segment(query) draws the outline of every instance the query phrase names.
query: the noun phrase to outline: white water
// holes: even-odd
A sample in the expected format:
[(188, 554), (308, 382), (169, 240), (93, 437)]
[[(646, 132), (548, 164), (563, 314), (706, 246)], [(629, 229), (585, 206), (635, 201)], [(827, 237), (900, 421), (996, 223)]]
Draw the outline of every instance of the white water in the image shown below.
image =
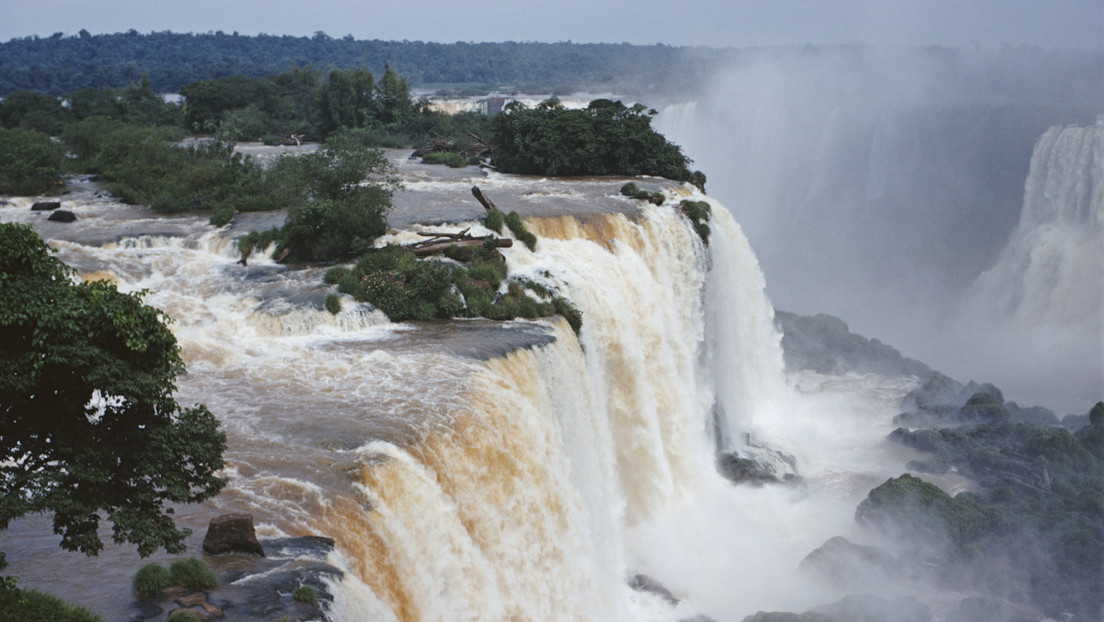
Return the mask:
[[(1008, 244), (993, 267), (980, 275), (962, 304), (959, 319), (963, 338), (990, 344), (988, 353), (992, 358), (1018, 361), (1022, 364), (1003, 367), (1000, 374), (1020, 387), (1029, 387), (1032, 394), (1070, 405), (1071, 412), (1085, 412), (1104, 396), (1104, 124), (1086, 127), (1054, 126), (1038, 139), (1032, 158), (1021, 216)], [(1050, 370), (1041, 378), (1033, 371), (1038, 369)]]
[[(842, 385), (812, 378), (797, 395), (783, 379), (781, 352), (761, 271), (742, 233), (725, 209), (714, 201), (711, 244), (704, 246), (671, 203), (636, 211), (613, 182), (577, 182), (590, 203), (604, 195), (606, 213), (528, 219), (540, 242), (535, 253), (518, 244), (506, 254), (510, 270), (556, 286), (583, 310), (585, 327), (578, 339), (564, 321), (509, 324), (503, 329), (476, 322), (403, 326), (350, 301), (336, 318), (321, 310), (320, 271), (287, 271), (261, 256), (240, 267), (228, 239), (196, 219), (173, 220), (184, 237), (143, 236), (101, 246), (58, 240), (61, 256), (89, 276), (113, 278), (123, 290), (148, 289), (146, 301), (169, 312), (189, 370), (177, 397), (186, 404), (202, 400), (221, 419), (229, 437), (229, 487), (189, 523), (201, 536), (206, 516), (223, 511), (252, 511), (264, 536), (326, 534), (339, 542), (331, 561), (347, 570), (331, 614), (338, 620), (678, 620), (700, 612), (724, 622), (764, 609), (830, 601), (830, 594), (814, 586), (795, 587), (794, 573), (800, 558), (832, 536), (851, 532), (853, 508), (869, 488), (898, 473), (900, 460), (882, 445), (896, 401), (910, 385), (855, 378)], [(713, 463), (717, 433), (738, 449), (745, 436), (795, 455), (808, 487), (783, 489), (736, 488), (719, 478)], [(478, 343), (517, 340), (518, 331), (554, 334), (555, 340), (484, 361), (461, 353)], [(652, 575), (685, 601), (675, 608), (653, 594), (631, 590), (626, 579), (639, 571)], [(64, 569), (41, 575), (19, 562), (44, 551), (8, 555), (27, 585), (66, 584)], [(138, 561), (126, 556), (100, 572), (125, 584)], [(540, 193), (540, 180), (501, 178), (490, 181), (502, 185)], [(27, 206), (18, 200), (1, 212), (5, 220), (27, 219)], [(88, 222), (117, 208), (92, 202), (83, 211)], [(122, 602), (89, 603), (115, 617), (128, 600)], [(720, 404), (726, 417), (715, 430), (714, 404)], [(851, 396), (886, 392), (874, 401)], [(559, 194), (531, 201), (562, 202)], [(674, 202), (690, 191), (671, 189)], [(79, 602), (88, 595), (62, 593)]]

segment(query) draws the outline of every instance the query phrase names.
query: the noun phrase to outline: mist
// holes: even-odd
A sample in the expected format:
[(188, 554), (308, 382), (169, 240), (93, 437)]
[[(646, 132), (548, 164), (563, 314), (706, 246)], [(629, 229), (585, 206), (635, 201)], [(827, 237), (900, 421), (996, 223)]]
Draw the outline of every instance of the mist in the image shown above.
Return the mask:
[[(1049, 407), (1060, 413), (1084, 413), (1104, 392), (1104, 352), (1099, 311), (1056, 298), (1032, 301), (1032, 306), (1082, 306), (1076, 318), (1058, 311), (1035, 314), (999, 307), (994, 289), (979, 297), (979, 278), (1005, 258), (1020, 220), (1034, 147), (1049, 127), (1070, 124), (1093, 126), (1104, 109), (1104, 52), (1048, 52), (1028, 46), (987, 49), (831, 47), (807, 46), (740, 50), (691, 101), (665, 107), (656, 124), (707, 173), (709, 194), (725, 204), (744, 228), (766, 276), (768, 294), (777, 308), (804, 314), (829, 313), (845, 319), (856, 332), (879, 339), (955, 378), (997, 383), (1011, 399)], [(1099, 300), (1104, 284), (1099, 262), (1074, 261), (1065, 267), (1067, 286), (1089, 292), (1083, 300)], [(1103, 248), (1100, 190), (1089, 190), (1082, 223), (1084, 249)], [(1074, 242), (1058, 237), (1047, 242), (1060, 247)], [(1027, 297), (1052, 295), (1036, 288)], [(1020, 258), (1032, 255), (1024, 246)]]

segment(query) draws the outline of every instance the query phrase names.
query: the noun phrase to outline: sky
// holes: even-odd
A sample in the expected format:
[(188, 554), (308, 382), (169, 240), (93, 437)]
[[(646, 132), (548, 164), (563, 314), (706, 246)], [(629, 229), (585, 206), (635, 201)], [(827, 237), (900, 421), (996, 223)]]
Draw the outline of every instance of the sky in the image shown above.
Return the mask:
[(0, 41), (34, 35), (75, 34), (82, 28), (93, 34), (164, 31), (205, 33), (214, 31), (309, 36), (320, 30), (336, 38), (455, 42), (515, 41), (632, 43), (683, 46), (739, 47), (764, 45), (860, 43), (913, 45), (986, 46), (1030, 44), (1052, 49), (1104, 48), (1104, 0), (686, 0), (676, 3), (669, 0), (494, 0), (490, 1), (428, 0), (369, 2), (362, 0), (195, 0), (172, 2), (143, 0), (0, 0)]

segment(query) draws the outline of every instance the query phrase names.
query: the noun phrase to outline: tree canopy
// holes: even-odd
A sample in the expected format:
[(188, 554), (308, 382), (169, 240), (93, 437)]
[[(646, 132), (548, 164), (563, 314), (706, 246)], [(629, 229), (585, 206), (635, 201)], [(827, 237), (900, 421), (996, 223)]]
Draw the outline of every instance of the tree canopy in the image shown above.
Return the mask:
[(689, 172), (690, 159), (684, 155), (679, 147), (666, 139), (651, 127), (651, 118), (656, 112), (638, 103), (629, 108), (619, 101), (596, 99), (584, 109), (568, 109), (557, 98), (550, 98), (532, 109), (520, 102), (511, 102), (493, 121), (494, 164), (503, 172), (568, 176), (573, 175), (653, 175), (680, 181), (700, 180), (704, 186), (704, 175)]
[(189, 530), (176, 528), (166, 503), (195, 503), (216, 495), (226, 482), (217, 473), (224, 465), (225, 438), (214, 416), (202, 405), (184, 409), (174, 400), (175, 380), (186, 371), (164, 313), (142, 303), (140, 294), (125, 294), (106, 281), (75, 283), (68, 268), (29, 226), (0, 223), (0, 365), (0, 530), (27, 513), (53, 513), (53, 530), (61, 536), (60, 547), (93, 555), (103, 548), (97, 528), (104, 517), (112, 524), (112, 541), (135, 544), (143, 557), (160, 548), (180, 553)]

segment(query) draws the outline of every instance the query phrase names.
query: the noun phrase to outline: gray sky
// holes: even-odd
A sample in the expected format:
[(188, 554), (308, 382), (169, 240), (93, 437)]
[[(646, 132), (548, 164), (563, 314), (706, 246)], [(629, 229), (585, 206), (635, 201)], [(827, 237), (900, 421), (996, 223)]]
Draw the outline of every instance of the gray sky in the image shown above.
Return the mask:
[(680, 3), (669, 0), (495, 0), (479, 2), (456, 0), (391, 0), (383, 3), (348, 0), (96, 0), (0, 0), (0, 41), (31, 35), (47, 36), (58, 31), (70, 36), (83, 28), (94, 34), (126, 31), (225, 32), (309, 35), (321, 30), (336, 38), (350, 34), (359, 39), (453, 42), (460, 41), (559, 41), (686, 45), (733, 46), (815, 43), (855, 43), (968, 46), (976, 43), (986, 46), (1027, 43), (1049, 48), (1104, 48), (1104, 0), (686, 0)]

